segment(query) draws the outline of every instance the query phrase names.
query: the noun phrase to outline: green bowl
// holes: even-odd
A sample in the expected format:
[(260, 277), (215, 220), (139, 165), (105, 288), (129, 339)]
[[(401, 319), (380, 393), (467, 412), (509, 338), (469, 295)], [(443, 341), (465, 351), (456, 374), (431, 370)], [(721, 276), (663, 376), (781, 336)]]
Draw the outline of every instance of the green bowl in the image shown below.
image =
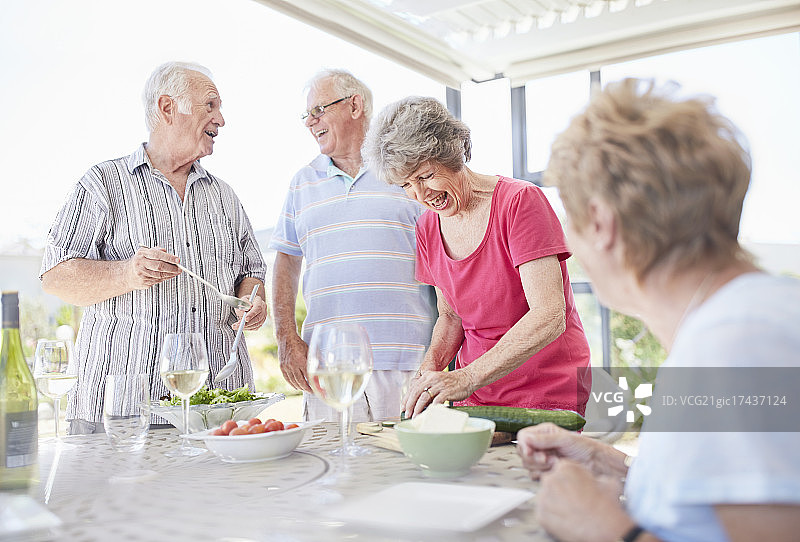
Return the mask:
[(478, 462), (489, 448), (495, 427), (494, 421), (472, 417), (467, 421), (471, 431), (459, 433), (425, 433), (417, 431), (412, 420), (405, 420), (395, 426), (397, 436), (404, 454), (414, 463), (421, 467), (424, 475), (439, 478), (451, 478), (466, 475), (473, 465)]

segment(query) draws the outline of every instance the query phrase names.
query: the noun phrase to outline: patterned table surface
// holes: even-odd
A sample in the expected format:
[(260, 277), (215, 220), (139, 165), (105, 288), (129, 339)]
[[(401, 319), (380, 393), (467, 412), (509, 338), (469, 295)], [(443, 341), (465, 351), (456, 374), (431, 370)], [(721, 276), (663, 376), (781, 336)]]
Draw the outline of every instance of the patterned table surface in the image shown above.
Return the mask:
[[(144, 449), (136, 453), (114, 452), (103, 434), (65, 438), (72, 447), (66, 449), (42, 444), (40, 451), (40, 481), (37, 498), (64, 522), (54, 539), (75, 542), (104, 541), (164, 541), (275, 542), (344, 540), (353, 541), (425, 541), (471, 540), (485, 542), (550, 540), (534, 520), (533, 498), (477, 531), (463, 532), (414, 530), (414, 517), (408, 517), (408, 530), (369, 527), (325, 516), (327, 510), (404, 482), (460, 484), (524, 489), (535, 492), (536, 484), (530, 480), (512, 444), (491, 448), (467, 476), (445, 481), (424, 478), (420, 469), (399, 453), (371, 446), (370, 437), (357, 435), (356, 442), (373, 450), (372, 454), (347, 460), (347, 476), (342, 480), (339, 459), (327, 453), (339, 444), (337, 424), (327, 423), (311, 428), (298, 449), (287, 457), (272, 461), (242, 464), (225, 463), (209, 452), (192, 458), (168, 458), (164, 452), (180, 444), (176, 430), (152, 430)], [(334, 484), (328, 483), (332, 473), (340, 479)]]

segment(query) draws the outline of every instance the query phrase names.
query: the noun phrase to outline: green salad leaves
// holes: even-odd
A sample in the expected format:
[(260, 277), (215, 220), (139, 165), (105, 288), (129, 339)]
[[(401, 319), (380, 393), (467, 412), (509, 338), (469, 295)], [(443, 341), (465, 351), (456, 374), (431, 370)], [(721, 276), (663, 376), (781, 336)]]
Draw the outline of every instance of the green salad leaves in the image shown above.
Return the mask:
[[(250, 392), (248, 386), (244, 386), (231, 391), (221, 388), (209, 389), (204, 385), (199, 391), (190, 397), (190, 405), (205, 404), (233, 403), (236, 402), (254, 400), (260, 398), (255, 394)], [(161, 401), (165, 405), (181, 405), (181, 398), (177, 396), (173, 396), (168, 401)]]

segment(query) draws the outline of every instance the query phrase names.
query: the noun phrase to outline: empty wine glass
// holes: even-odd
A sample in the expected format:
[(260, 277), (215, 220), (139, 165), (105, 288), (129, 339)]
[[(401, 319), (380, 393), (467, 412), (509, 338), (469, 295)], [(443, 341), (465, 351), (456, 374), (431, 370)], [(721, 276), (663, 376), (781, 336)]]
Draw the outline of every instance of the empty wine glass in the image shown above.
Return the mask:
[(350, 323), (329, 323), (317, 325), (314, 329), (309, 347), (307, 365), (310, 384), (316, 395), (324, 402), (341, 413), (341, 448), (331, 451), (332, 455), (349, 456), (371, 453), (369, 449), (348, 444), (349, 408), (363, 393), (372, 371), (372, 352), (367, 332), (361, 325)]
[(65, 395), (75, 386), (78, 377), (76, 363), (73, 356), (71, 340), (57, 340), (39, 339), (36, 345), (34, 365), (34, 376), (39, 392), (53, 400), (54, 410), (55, 436), (52, 440), (61, 444), (59, 433), (60, 407), (60, 400)]
[(208, 377), (209, 367), (206, 345), (203, 336), (198, 333), (170, 333), (165, 336), (161, 352), (159, 372), (163, 382), (170, 391), (181, 398), (184, 422), (181, 448), (165, 453), (169, 456), (193, 456), (205, 453), (207, 449), (190, 446), (186, 435), (190, 433), (189, 420), (189, 398), (201, 388)]

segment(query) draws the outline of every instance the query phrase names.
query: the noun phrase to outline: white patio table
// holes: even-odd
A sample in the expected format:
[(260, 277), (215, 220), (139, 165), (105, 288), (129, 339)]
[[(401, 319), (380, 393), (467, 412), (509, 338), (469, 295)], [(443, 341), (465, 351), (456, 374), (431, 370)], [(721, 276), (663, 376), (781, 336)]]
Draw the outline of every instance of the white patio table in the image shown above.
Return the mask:
[[(218, 541), (223, 542), (268, 541), (362, 541), (470, 540), (483, 542), (550, 541), (534, 519), (533, 498), (482, 528), (473, 532), (427, 531), (415, 530), (414, 517), (407, 517), (408, 531), (363, 525), (326, 516), (326, 510), (404, 482), (446, 483), (536, 490), (536, 484), (530, 480), (512, 444), (491, 448), (469, 474), (453, 480), (431, 480), (400, 453), (372, 446), (373, 454), (348, 460), (350, 477), (333, 485), (326, 484), (326, 474), (338, 471), (338, 458), (327, 453), (339, 444), (337, 424), (325, 423), (309, 430), (299, 448), (287, 457), (271, 461), (241, 464), (225, 463), (211, 453), (187, 458), (166, 457), (164, 452), (179, 445), (178, 432), (173, 429), (151, 431), (144, 449), (135, 453), (114, 452), (103, 435), (74, 436), (64, 439), (75, 446), (65, 450), (43, 444), (40, 451), (40, 480), (36, 498), (63, 522), (53, 539), (75, 542), (106, 541), (178, 542)], [(357, 435), (357, 443), (369, 447), (370, 437)]]

